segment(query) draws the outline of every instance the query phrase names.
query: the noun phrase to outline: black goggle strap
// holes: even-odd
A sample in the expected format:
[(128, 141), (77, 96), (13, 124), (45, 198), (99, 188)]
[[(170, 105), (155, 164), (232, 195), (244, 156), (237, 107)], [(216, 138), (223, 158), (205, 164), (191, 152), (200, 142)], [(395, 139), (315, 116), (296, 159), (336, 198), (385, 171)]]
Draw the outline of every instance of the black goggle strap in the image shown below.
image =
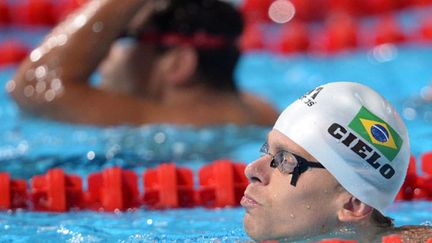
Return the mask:
[(292, 178), (290, 183), (292, 186), (296, 186), (297, 181), (300, 175), (306, 171), (309, 167), (316, 168), (325, 168), (322, 164), (314, 162), (311, 162), (307, 161), (301, 157), (294, 155), (296, 158), (298, 163), (297, 164), (292, 173)]

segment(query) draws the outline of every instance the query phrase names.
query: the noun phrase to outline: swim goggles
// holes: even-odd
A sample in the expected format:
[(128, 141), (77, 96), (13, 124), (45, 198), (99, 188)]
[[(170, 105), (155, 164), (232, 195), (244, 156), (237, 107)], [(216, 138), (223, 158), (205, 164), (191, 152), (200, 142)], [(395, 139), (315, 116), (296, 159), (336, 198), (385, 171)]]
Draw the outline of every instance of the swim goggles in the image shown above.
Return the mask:
[(168, 47), (173, 46), (184, 45), (191, 46), (197, 49), (207, 50), (224, 48), (236, 45), (236, 40), (226, 37), (222, 35), (218, 35), (207, 33), (202, 31), (198, 31), (190, 34), (185, 34), (177, 32), (167, 32), (149, 31), (141, 34), (127, 33), (120, 35), (120, 37), (129, 37), (142, 43), (146, 43), (155, 44)]
[(282, 150), (279, 151), (274, 155), (269, 152), (269, 146), (267, 142), (265, 142), (260, 149), (260, 153), (271, 156), (272, 159), (270, 163), (270, 167), (274, 168), (278, 168), (281, 173), (286, 174), (292, 174), (290, 185), (296, 186), (297, 181), (300, 175), (301, 174), (308, 170), (307, 169), (311, 167), (316, 168), (321, 168), (326, 169), (323, 165), (317, 162), (308, 161), (304, 158), (300, 156), (290, 152)]

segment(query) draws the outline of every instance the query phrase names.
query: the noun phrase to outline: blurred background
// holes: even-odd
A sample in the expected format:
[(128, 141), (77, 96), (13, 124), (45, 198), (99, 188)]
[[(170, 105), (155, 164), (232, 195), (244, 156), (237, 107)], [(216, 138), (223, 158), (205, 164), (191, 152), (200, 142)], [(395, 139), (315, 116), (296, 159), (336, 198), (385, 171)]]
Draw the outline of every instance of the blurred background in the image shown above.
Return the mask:
[[(346, 80), (364, 83), (376, 89), (393, 102), (407, 123), (411, 137), (413, 154), (418, 157), (432, 149), (431, 135), (432, 110), (429, 103), (432, 98), (430, 63), (432, 56), (432, 1), (427, 0), (233, 0), (228, 1), (240, 9), (244, 16), (245, 30), (238, 43), (244, 54), (237, 68), (236, 80), (241, 89), (257, 94), (267, 99), (281, 111), (303, 93), (322, 83)], [(18, 64), (43, 38), (55, 24), (64, 19), (66, 15), (86, 2), (86, 0), (0, 0), (0, 82), (5, 88), (0, 94), (0, 132), (0, 155), (1, 167), (19, 166), (26, 160), (30, 165), (28, 174), (20, 174), (26, 177), (55, 165), (60, 165), (58, 161), (79, 161), (86, 166), (90, 158), (93, 163), (99, 159), (103, 165), (109, 162), (126, 166), (134, 161), (159, 162), (169, 160), (178, 161), (202, 161), (225, 157), (240, 161), (252, 161), (257, 154), (250, 151), (257, 149), (268, 128), (225, 126), (215, 129), (179, 128), (160, 124), (138, 127), (120, 127), (102, 128), (87, 126), (63, 124), (31, 117), (20, 112), (8, 96), (6, 84), (12, 77)], [(34, 161), (38, 161), (39, 170), (34, 170)], [(12, 161), (22, 161), (19, 163), (8, 163)]]

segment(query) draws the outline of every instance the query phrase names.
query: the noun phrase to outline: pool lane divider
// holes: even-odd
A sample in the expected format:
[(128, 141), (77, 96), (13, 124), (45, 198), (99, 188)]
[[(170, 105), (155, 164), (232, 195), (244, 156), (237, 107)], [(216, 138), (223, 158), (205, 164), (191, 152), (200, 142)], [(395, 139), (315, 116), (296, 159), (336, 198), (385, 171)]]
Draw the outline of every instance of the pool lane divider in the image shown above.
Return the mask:
[[(305, 2), (301, 0), (292, 1), (297, 8), (295, 18), (277, 29), (273, 27), (278, 25), (270, 21), (268, 11), (274, 0), (247, 0), (239, 7), (243, 12), (245, 23), (245, 29), (239, 41), (239, 47), (243, 52), (266, 51), (280, 55), (286, 55), (302, 53), (309, 53), (321, 55), (333, 54), (352, 50), (385, 47), (389, 44), (396, 45), (410, 42), (421, 46), (430, 45), (432, 41), (432, 17), (424, 14), (419, 6), (432, 8), (432, 0), (422, 0), (418, 2), (406, 2), (404, 7), (390, 4), (391, 0), (377, 1), (387, 6), (384, 10), (369, 8), (375, 4), (360, 4), (360, 0), (353, 4), (345, 5), (353, 0), (343, 0), (344, 4), (339, 1), (329, 0), (309, 0)], [(60, 1), (48, 0), (29, 0), (16, 2), (5, 0), (0, 0), (0, 31), (16, 28), (26, 30), (37, 26), (52, 27), (73, 11), (84, 4), (89, 0), (64, 0)], [(28, 45), (26, 40), (16, 40), (14, 39), (2, 39), (0, 45), (0, 67), (17, 64), (22, 61), (34, 47)], [(398, 11), (409, 7), (416, 7), (412, 13), (414, 19), (419, 19), (409, 28), (405, 28)], [(362, 18), (367, 16), (375, 18), (376, 25), (371, 26)], [(321, 11), (319, 22), (313, 21), (308, 21), (309, 17), (319, 15)], [(273, 38), (268, 38), (268, 30), (271, 30)], [(317, 31), (316, 25), (318, 22), (322, 25)], [(334, 9), (338, 9), (335, 13)]]
[(397, 201), (423, 200), (432, 201), (432, 152), (427, 152), (420, 155), (421, 169), (421, 174), (417, 173), (417, 164), (415, 156), (411, 156), (405, 180), (399, 192), (396, 197)]
[(166, 164), (162, 164), (156, 168), (147, 170), (143, 175), (144, 191), (143, 200), (143, 204), (152, 209), (159, 209), (185, 207), (186, 208), (193, 207), (198, 204), (198, 200), (196, 197), (196, 192), (194, 188), (193, 174), (192, 170), (185, 168), (179, 168), (173, 163), (168, 163)]
[(27, 188), (27, 182), (24, 180), (12, 180), (8, 173), (2, 172), (0, 175), (0, 210), (15, 209), (22, 208), (26, 208), (27, 206), (28, 195)]
[(50, 169), (46, 174), (32, 177), (28, 191), (26, 180), (12, 180), (7, 172), (0, 173), (0, 210), (5, 210), (21, 208), (37, 211), (62, 212), (84, 209), (103, 211), (123, 211), (141, 207), (153, 209), (190, 208), (200, 206), (209, 208), (232, 207), (238, 206), (248, 181), (244, 174), (245, 163), (235, 163), (229, 160), (218, 160), (200, 168), (198, 172), (199, 186), (195, 188), (193, 171), (188, 168), (181, 168), (172, 163), (164, 163), (155, 168), (149, 169), (143, 173), (144, 192), (141, 197), (138, 187), (138, 175), (132, 170), (124, 170), (118, 167), (112, 167), (99, 172), (90, 174), (87, 178), (87, 191), (83, 191), (82, 178), (76, 175), (69, 175), (59, 168)]
[(34, 210), (39, 211), (64, 212), (72, 208), (81, 206), (82, 200), (82, 181), (80, 177), (75, 175), (66, 175), (63, 170), (58, 168), (49, 170), (45, 175), (38, 175), (33, 177), (31, 181), (30, 199)]
[(16, 64), (22, 61), (28, 54), (30, 50), (30, 48), (26, 46), (26, 44), (20, 41), (16, 40), (6, 40), (0, 43), (0, 67), (12, 64)]
[(88, 189), (86, 193), (84, 193), (84, 197), (80, 208), (95, 210), (113, 211), (118, 210), (126, 210), (130, 208), (136, 208), (140, 206), (138, 183), (138, 177), (134, 171), (130, 170), (124, 170), (118, 167), (111, 167), (113, 168), (108, 168), (101, 172), (93, 173), (88, 176)]
[[(22, 208), (37, 211), (63, 212), (73, 209), (83, 209), (107, 211), (125, 210), (142, 207), (149, 209), (161, 209), (203, 207), (211, 208), (232, 207), (238, 206), (244, 191), (248, 184), (248, 180), (244, 174), (246, 165), (242, 163), (235, 163), (229, 160), (218, 160), (199, 168), (198, 173), (198, 184), (194, 184), (194, 172), (188, 168), (179, 167), (174, 163), (164, 163), (154, 168), (150, 168), (142, 173), (144, 193), (141, 195), (138, 188), (138, 175), (132, 170), (125, 170), (118, 167), (108, 168), (100, 172), (92, 173), (87, 177), (87, 191), (83, 191), (82, 178), (76, 175), (69, 175), (59, 168), (50, 169), (45, 175), (36, 175), (31, 179), (29, 188), (26, 180), (12, 179), (8, 173), (0, 171), (0, 210), (5, 210)], [(406, 178), (399, 192), (396, 197), (396, 201), (423, 200), (432, 200), (432, 152), (427, 152), (421, 155), (421, 173), (417, 174), (417, 164), (415, 156), (411, 156)]]
[(200, 187), (198, 190), (199, 200), (200, 200), (199, 204), (206, 207), (215, 208), (230, 206), (238, 206), (241, 199), (248, 184), (248, 180), (244, 174), (246, 166), (245, 164), (239, 164), (231, 163), (228, 161), (219, 161), (219, 162), (210, 164), (203, 167), (199, 170), (199, 181)]
[[(118, 167), (112, 167), (99, 172), (90, 174), (87, 178), (88, 189), (85, 193), (82, 188), (82, 180), (79, 176), (65, 174), (62, 168), (53, 168), (43, 175), (37, 175), (32, 178), (29, 192), (27, 188), (27, 181), (20, 179), (11, 179), (8, 173), (0, 171), (0, 210), (6, 210), (22, 208), (36, 211), (65, 212), (72, 209), (86, 209), (102, 211), (108, 211), (125, 210), (142, 206), (149, 209), (189, 208), (199, 206), (211, 208), (217, 208), (229, 206), (238, 206), (248, 181), (243, 172), (246, 166), (244, 163), (235, 163), (229, 160), (218, 160), (199, 169), (199, 189), (194, 189), (193, 173), (191, 169), (178, 167), (173, 163), (164, 163), (155, 168), (149, 169), (143, 173), (144, 194), (141, 199), (138, 187), (138, 175), (132, 170), (124, 170)], [(423, 170), (426, 175), (418, 176), (416, 172), (416, 161), (412, 155), (407, 175), (407, 179), (398, 195), (400, 198), (408, 195), (413, 199), (425, 199), (419, 195), (425, 196), (429, 192), (425, 188), (432, 189), (432, 151), (421, 156)], [(401, 235), (390, 235), (382, 237), (382, 243), (403, 243)], [(356, 240), (336, 239), (325, 239), (316, 243), (356, 243)], [(265, 241), (265, 243), (275, 243), (278, 241)], [(416, 190), (425, 191), (422, 193), (415, 193)], [(432, 237), (425, 242), (432, 243)], [(432, 193), (430, 193), (428, 199), (432, 199)], [(419, 185), (410, 184), (415, 182)]]

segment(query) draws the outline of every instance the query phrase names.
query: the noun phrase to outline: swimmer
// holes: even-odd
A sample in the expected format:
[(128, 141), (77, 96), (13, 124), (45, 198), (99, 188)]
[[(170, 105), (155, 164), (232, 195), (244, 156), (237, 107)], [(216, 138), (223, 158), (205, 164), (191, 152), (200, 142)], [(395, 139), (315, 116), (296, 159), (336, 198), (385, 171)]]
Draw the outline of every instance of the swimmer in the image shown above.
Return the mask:
[(380, 242), (384, 235), (399, 234), (405, 242), (423, 242), (432, 237), (432, 228), (425, 226), (414, 226), (394, 227), (392, 220), (383, 215), (384, 209), (393, 202), (405, 178), (410, 156), (410, 148), (407, 130), (395, 108), (380, 95), (368, 87), (361, 84), (350, 82), (334, 82), (318, 87), (301, 97), (285, 109), (279, 117), (261, 149), (262, 156), (247, 166), (245, 173), (250, 182), (240, 203), (246, 210), (244, 218), (244, 227), (249, 236), (256, 241), (275, 240), (282, 242), (313, 242), (321, 239), (336, 238), (352, 239), (361, 242)]
[[(7, 85), (7, 89), (22, 109), (31, 113), (67, 122), (103, 125), (162, 123), (202, 125), (212, 125), (228, 123), (243, 125), (244, 124), (272, 125), (279, 114), (270, 104), (251, 94), (239, 91), (234, 81), (233, 74), (240, 53), (236, 44), (243, 28), (242, 18), (239, 12), (228, 3), (216, 0), (99, 0), (90, 2), (69, 16), (53, 30), (19, 67), (15, 76)], [(101, 77), (100, 84), (95, 87), (89, 80), (97, 70)]]

